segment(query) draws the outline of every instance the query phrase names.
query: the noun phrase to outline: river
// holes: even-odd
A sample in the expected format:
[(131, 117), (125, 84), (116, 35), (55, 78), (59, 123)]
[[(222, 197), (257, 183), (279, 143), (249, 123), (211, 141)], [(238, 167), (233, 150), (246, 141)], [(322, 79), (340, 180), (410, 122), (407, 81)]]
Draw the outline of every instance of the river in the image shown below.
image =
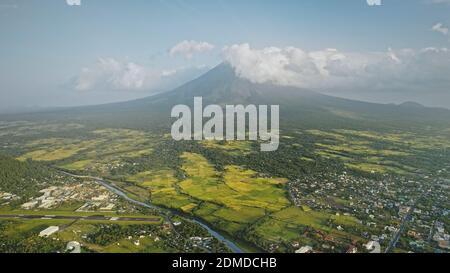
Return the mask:
[(214, 230), (209, 226), (205, 223), (193, 217), (188, 216), (181, 213), (177, 211), (162, 207), (149, 203), (145, 203), (134, 199), (128, 196), (127, 194), (117, 187), (114, 186), (109, 183), (101, 178), (88, 176), (77, 175), (69, 173), (65, 171), (59, 169), (59, 171), (71, 176), (79, 178), (84, 178), (93, 179), (100, 184), (106, 188), (110, 191), (118, 195), (128, 201), (134, 204), (144, 207), (161, 211), (162, 212), (169, 212), (177, 215), (181, 217), (185, 218), (198, 224), (208, 231), (210, 235), (226, 245), (229, 249), (235, 253), (243, 253), (246, 252), (229, 239), (222, 235), (217, 231)]

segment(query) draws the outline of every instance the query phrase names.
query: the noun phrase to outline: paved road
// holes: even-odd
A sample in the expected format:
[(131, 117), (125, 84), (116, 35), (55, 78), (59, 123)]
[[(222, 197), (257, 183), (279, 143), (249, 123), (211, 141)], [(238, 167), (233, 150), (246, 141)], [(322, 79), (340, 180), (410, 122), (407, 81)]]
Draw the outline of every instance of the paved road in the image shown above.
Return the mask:
[(402, 220), (401, 224), (399, 229), (390, 242), (388, 246), (385, 250), (385, 253), (390, 253), (396, 246), (402, 234), (403, 233), (407, 223), (411, 220), (411, 215), (414, 210), (415, 209), (418, 202), (425, 196), (426, 192), (425, 190), (425, 192), (421, 194), (410, 208), (409, 210)]
[(401, 235), (404, 231), (406, 223), (409, 221), (411, 213), (414, 210), (411, 207), (407, 214), (402, 220), (400, 227), (396, 234), (394, 236), (387, 248), (385, 249), (385, 253), (390, 253), (396, 246), (401, 236)]
[(58, 220), (79, 220), (102, 221), (126, 221), (147, 222), (158, 223), (161, 219), (156, 217), (155, 218), (133, 217), (114, 217), (101, 215), (83, 216), (75, 216), (53, 215), (35, 215), (13, 214), (6, 214), (4, 215), (0, 215), (0, 218), (5, 218), (28, 219), (35, 219)]
[[(164, 216), (168, 213), (172, 213), (184, 218), (185, 218), (198, 224), (208, 231), (210, 235), (226, 245), (230, 249), (235, 253), (243, 253), (246, 252), (242, 249), (235, 243), (218, 232), (214, 230), (206, 224), (197, 219), (181, 213), (177, 211), (161, 207), (151, 204), (142, 202), (134, 199), (130, 197), (118, 187), (112, 185), (107, 181), (101, 178), (97, 177), (88, 176), (80, 175), (76, 175), (60, 169), (56, 169), (59, 171), (67, 175), (77, 178), (91, 179), (102, 185), (110, 191), (120, 196), (124, 199), (134, 204), (144, 207), (157, 210), (161, 212)], [(171, 223), (170, 219), (168, 222)]]

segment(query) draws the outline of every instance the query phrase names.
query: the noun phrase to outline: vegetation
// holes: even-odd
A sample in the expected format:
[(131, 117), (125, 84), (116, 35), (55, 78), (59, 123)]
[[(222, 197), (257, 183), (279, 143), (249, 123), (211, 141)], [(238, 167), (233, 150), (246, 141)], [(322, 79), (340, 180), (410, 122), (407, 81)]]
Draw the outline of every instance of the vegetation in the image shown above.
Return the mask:
[(11, 193), (19, 196), (25, 199), (26, 198), (36, 195), (38, 191), (46, 187), (57, 183), (61, 181), (61, 177), (57, 173), (46, 166), (37, 162), (28, 161), (22, 162), (18, 161), (11, 157), (0, 154), (0, 191)]
[[(353, 191), (364, 183), (394, 181), (396, 189), (405, 189), (407, 181), (430, 174), (437, 174), (449, 164), (450, 132), (432, 127), (426, 130), (371, 127), (371, 130), (352, 122), (333, 127), (322, 123), (306, 126), (285, 119), (289, 126), (284, 126), (280, 148), (274, 153), (258, 153), (259, 142), (228, 141), (176, 142), (166, 135), (167, 130), (157, 127), (150, 129), (134, 123), (102, 122), (98, 121), (85, 123), (5, 122), (0, 138), (2, 144), (0, 160), (0, 191), (15, 194), (23, 198), (2, 208), (21, 204), (44, 188), (69, 179), (53, 170), (55, 166), (79, 174), (103, 177), (112, 181), (133, 198), (198, 218), (230, 236), (249, 243), (267, 251), (291, 252), (297, 249), (293, 245), (310, 245), (317, 249), (330, 245), (336, 253), (346, 251), (349, 246), (361, 246), (370, 239), (364, 235), (373, 232), (372, 220), (362, 208), (362, 202)], [(102, 222), (82, 225), (76, 222), (57, 234), (62, 241), (68, 241), (78, 229), (89, 235), (86, 239), (76, 236), (92, 251), (126, 252), (145, 251), (161, 252), (186, 251), (175, 244), (166, 244), (171, 236), (159, 234), (159, 225), (114, 224)], [(25, 220), (6, 220), (0, 222), (9, 227), (1, 232), (10, 252), (13, 244), (29, 244), (29, 249), (19, 247), (17, 251), (62, 251), (59, 243), (36, 237), (36, 232), (42, 225), (23, 229)], [(389, 188), (381, 196), (387, 200), (383, 208), (371, 213), (377, 220), (378, 227), (399, 224), (396, 210), (388, 205), (404, 201), (405, 197)], [(158, 233), (161, 241), (146, 237), (140, 241), (140, 246), (135, 246), (136, 232)], [(352, 189), (339, 179), (344, 173), (359, 183)], [(297, 181), (312, 184), (317, 183), (317, 187), (304, 187), (299, 189), (298, 195), (293, 195)], [(338, 115), (357, 120), (359, 116), (346, 112), (332, 110)], [(11, 225), (18, 226), (18, 235), (11, 234)], [(179, 232), (188, 234), (186, 222)], [(186, 240), (181, 247), (191, 247)], [(189, 248), (193, 251), (206, 251), (205, 249)], [(431, 204), (422, 210), (432, 211)], [(74, 206), (68, 211), (76, 215)]]

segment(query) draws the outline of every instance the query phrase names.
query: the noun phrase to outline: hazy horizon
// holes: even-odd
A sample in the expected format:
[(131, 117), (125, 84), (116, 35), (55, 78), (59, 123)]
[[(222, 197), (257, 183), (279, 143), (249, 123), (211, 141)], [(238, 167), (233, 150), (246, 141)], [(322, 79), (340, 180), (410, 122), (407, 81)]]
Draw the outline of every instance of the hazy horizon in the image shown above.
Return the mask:
[[(176, 86), (172, 89), (163, 90), (159, 92), (152, 92), (149, 94), (144, 94), (142, 93), (135, 97), (131, 97), (123, 99), (117, 99), (109, 101), (101, 102), (102, 103), (81, 104), (53, 105), (48, 106), (42, 105), (34, 105), (26, 106), (22, 107), (0, 108), (0, 114), (16, 114), (29, 112), (50, 110), (53, 109), (91, 106), (104, 105), (132, 101), (142, 99), (156, 95), (172, 91), (174, 89), (183, 86), (191, 81), (203, 76), (205, 74), (202, 74), (197, 77), (188, 80)], [(388, 98), (384, 100), (380, 98), (371, 100), (366, 98), (360, 98), (352, 94), (348, 95), (341, 93), (337, 94), (332, 92), (321, 91), (315, 90), (314, 92), (324, 94), (330, 96), (358, 101), (373, 103), (384, 104), (394, 104), (399, 105), (405, 103), (417, 103), (422, 105), (426, 107), (435, 107), (442, 108), (450, 110), (450, 105), (449, 107), (443, 106), (436, 106), (424, 104), (417, 101), (411, 100), (393, 100)]]
[(93, 105), (131, 100), (170, 90), (203, 74), (219, 63), (226, 61), (232, 65), (238, 75), (253, 82), (295, 86), (339, 97), (378, 103), (398, 103), (413, 101), (428, 106), (450, 108), (450, 37), (448, 28), (450, 24), (449, 1), (419, 0), (408, 1), (382, 0), (381, 5), (369, 6), (366, 0), (332, 1), (284, 1), (281, 5), (276, 1), (181, 1), (134, 1), (125, 3), (121, 1), (54, 0), (48, 1), (5, 0), (0, 6), (0, 36), (2, 40), (0, 55), (0, 112), (16, 111), (21, 109)]

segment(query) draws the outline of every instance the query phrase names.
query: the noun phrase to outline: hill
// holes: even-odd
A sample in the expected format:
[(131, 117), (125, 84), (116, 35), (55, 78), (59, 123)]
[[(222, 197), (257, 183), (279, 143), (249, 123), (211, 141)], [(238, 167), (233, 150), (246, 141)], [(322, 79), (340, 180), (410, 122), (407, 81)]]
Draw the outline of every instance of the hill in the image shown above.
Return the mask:
[(259, 104), (280, 105), (281, 124), (285, 126), (306, 127), (364, 129), (362, 128), (383, 129), (419, 129), (425, 126), (441, 127), (448, 128), (450, 124), (450, 110), (437, 108), (420, 107), (416, 104), (406, 103), (399, 105), (370, 103), (334, 97), (294, 87), (289, 87), (270, 84), (257, 84), (236, 76), (232, 67), (227, 64), (223, 63), (201, 76), (171, 91), (132, 101), (102, 105), (57, 109), (25, 114), (3, 115), (0, 119), (5, 120), (65, 120), (112, 127), (121, 127), (141, 129), (167, 128), (171, 123), (170, 114), (171, 108), (177, 104), (193, 105), (193, 96), (202, 96), (204, 104)]

